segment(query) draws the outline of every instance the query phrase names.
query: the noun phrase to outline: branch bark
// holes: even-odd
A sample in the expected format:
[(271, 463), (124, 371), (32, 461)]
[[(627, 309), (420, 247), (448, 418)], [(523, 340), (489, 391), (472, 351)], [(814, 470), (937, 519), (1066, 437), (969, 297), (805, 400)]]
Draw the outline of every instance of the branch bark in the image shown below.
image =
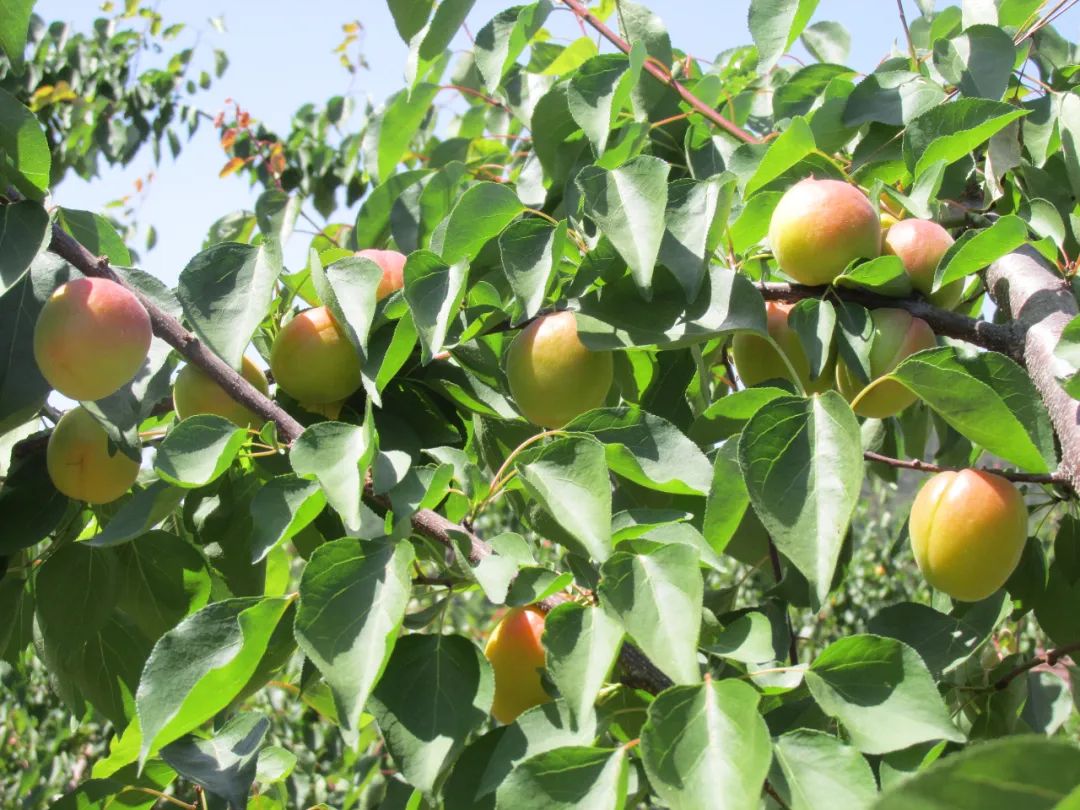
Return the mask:
[[(124, 286), (135, 294), (149, 314), (154, 334), (174, 348), (190, 362), (207, 372), (232, 398), (275, 424), (280, 437), (286, 445), (293, 442), (303, 433), (303, 426), (282, 408), (255, 388), (233, 369), (213, 353), (178, 321), (128, 285), (114, 272), (105, 258), (96, 256), (54, 223), (49, 250), (63, 258), (87, 276), (106, 278)], [(453, 522), (430, 509), (416, 511), (409, 520), (417, 533), (443, 545), (454, 553), (458, 553), (459, 541), (468, 548), (467, 559), (474, 566), (493, 553), (492, 547), (469, 529)], [(620, 653), (619, 662), (628, 683), (656, 694), (673, 684), (638, 648), (625, 643)], [(370, 473), (365, 480), (363, 497), (370, 505), (384, 511), (392, 508), (388, 496), (375, 493)], [(553, 608), (558, 601), (552, 600), (539, 605), (545, 612)]]
[(1025, 247), (1004, 257), (991, 265), (986, 272), (986, 283), (995, 304), (1017, 324), (1019, 340), (1018, 347), (1033, 383), (1043, 399), (1060, 444), (1060, 462), (1058, 473), (1066, 478), (1075, 491), (1080, 491), (1080, 402), (1069, 396), (1058, 382), (1057, 376), (1070, 374), (1073, 369), (1053, 354), (1065, 326), (1078, 314), (1077, 303), (1067, 282), (1033, 249)]
[[(759, 138), (746, 131), (705, 103), (674, 78), (670, 73), (651, 60), (646, 59), (643, 68), (663, 84), (670, 86), (685, 102), (715, 125), (720, 127), (737, 139), (745, 143), (754, 144), (761, 142)], [(579, 19), (587, 23), (617, 48), (628, 55), (631, 51), (631, 45), (592, 13), (578, 0), (561, 0)]]
[[(969, 468), (945, 467), (922, 461), (917, 459), (911, 460), (898, 459), (871, 451), (864, 451), (863, 455), (866, 460), (885, 464), (892, 467), (907, 469), (928, 473), (957, 472)], [(1055, 473), (1044, 474), (1016, 472), (990, 468), (981, 468), (982, 471), (992, 473), (1010, 481), (1032, 483), (1070, 485), (1069, 480), (1065, 476)]]
[(993, 687), (998, 690), (1004, 689), (1016, 678), (1034, 668), (1044, 664), (1052, 667), (1062, 658), (1080, 650), (1080, 643), (1073, 643), (1049, 651), (1019, 665), (994, 682)]
[(784, 283), (765, 283), (757, 286), (765, 300), (794, 303), (806, 298), (823, 298), (829, 295), (872, 309), (888, 307), (905, 310), (927, 322), (936, 334), (957, 339), (1007, 355), (1021, 363), (1025, 361), (1022, 330), (1014, 324), (999, 324), (974, 319), (962, 314), (937, 308), (923, 300), (915, 298), (893, 298), (854, 288), (814, 286)]

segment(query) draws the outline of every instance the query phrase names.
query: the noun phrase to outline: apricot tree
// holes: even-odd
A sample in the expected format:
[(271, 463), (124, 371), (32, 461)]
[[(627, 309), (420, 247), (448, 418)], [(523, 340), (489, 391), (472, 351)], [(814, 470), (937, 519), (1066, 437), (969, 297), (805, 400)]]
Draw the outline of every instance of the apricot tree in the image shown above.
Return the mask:
[[(134, 77), (154, 90), (101, 110), (99, 84), (75, 82), (54, 99), (63, 71), (29, 0), (11, 0), (0, 23), (0, 355), (1, 653), (16, 674), (38, 657), (70, 716), (109, 723), (109, 750), (55, 807), (283, 807), (304, 804), (430, 808), (905, 808), (1072, 807), (1080, 795), (1080, 760), (1069, 656), (1080, 649), (1080, 323), (1074, 282), (1080, 235), (1080, 52), (1052, 24), (1068, 4), (1015, 0), (895, 9), (899, 47), (867, 75), (845, 66), (849, 37), (841, 22), (813, 20), (814, 0), (752, 0), (748, 44), (709, 60), (677, 50), (657, 13), (634, 1), (543, 0), (505, 9), (462, 35), (472, 0), (388, 0), (398, 33), (408, 47), (404, 87), (350, 130), (342, 97), (297, 115), (302, 134), (279, 139), (245, 114), (217, 119), (227, 166), (262, 187), (251, 212), (224, 212), (172, 287), (142, 271), (108, 219), (63, 208), (62, 171), (99, 158), (74, 131), (90, 117), (107, 133), (132, 116), (132, 149), (162, 133), (138, 123), (180, 101), (176, 73)], [(843, 608), (860, 587), (852, 560), (871, 549), (876, 580), (915, 583), (863, 616)], [(284, 247), (306, 202), (323, 216), (299, 266), (287, 266)], [(299, 757), (336, 772), (335, 787), (304, 794), (290, 777)], [(270, 732), (278, 707), (308, 706), (296, 736)], [(44, 111), (43, 102), (80, 105), (82, 117)], [(866, 502), (884, 490), (889, 508), (869, 516)], [(811, 60), (781, 59), (799, 41)]]

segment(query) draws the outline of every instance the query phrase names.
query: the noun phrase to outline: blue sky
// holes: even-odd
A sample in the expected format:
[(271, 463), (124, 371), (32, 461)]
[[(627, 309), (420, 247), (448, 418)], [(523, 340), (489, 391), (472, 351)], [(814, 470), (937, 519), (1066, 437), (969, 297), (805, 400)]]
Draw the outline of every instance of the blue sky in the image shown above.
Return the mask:
[[(354, 95), (360, 107), (366, 97), (378, 102), (401, 87), (407, 48), (397, 34), (384, 0), (311, 0), (302, 4), (263, 0), (172, 0), (158, 4), (167, 23), (184, 22), (188, 27), (178, 40), (179, 46), (196, 45), (198, 65), (212, 65), (212, 48), (225, 49), (231, 63), (225, 75), (197, 98), (201, 108), (214, 115), (229, 97), (283, 135), (294, 110), (306, 101), (320, 102), (336, 94)], [(89, 183), (74, 177), (63, 182), (53, 193), (56, 204), (99, 211), (110, 201), (134, 192), (134, 182), (153, 171), (156, 177), (139, 197), (137, 216), (140, 226), (155, 225), (158, 235), (158, 246), (148, 253), (141, 249), (143, 267), (171, 285), (184, 265), (198, 251), (209, 224), (229, 211), (252, 207), (258, 191), (237, 177), (218, 179), (218, 171), (225, 161), (214, 129), (206, 122), (176, 160), (166, 155), (156, 167), (148, 150), (126, 169), (108, 170)], [(676, 47), (707, 59), (728, 47), (751, 42), (746, 21), (750, 0), (654, 0), (647, 4), (663, 17)], [(813, 19), (841, 21), (853, 36), (849, 65), (865, 72), (888, 54), (902, 34), (894, 0), (821, 0)], [(343, 40), (342, 24), (356, 19), (364, 26), (361, 49), (371, 68), (352, 76), (343, 69), (332, 50)], [(84, 31), (98, 12), (94, 1), (39, 0), (35, 11), (48, 20), (65, 19)], [(467, 23), (473, 32), (513, 0), (477, 0)], [(580, 35), (569, 12), (559, 12), (548, 21), (555, 34), (570, 37)], [(1059, 30), (1074, 42), (1080, 33), (1080, 7), (1058, 21)], [(207, 21), (212, 17), (223, 16), (227, 31), (219, 34)], [(299, 235), (286, 258), (304, 255)], [(913, 0), (904, 0), (909, 19), (919, 14)], [(460, 36), (454, 47), (466, 47), (468, 43)]]

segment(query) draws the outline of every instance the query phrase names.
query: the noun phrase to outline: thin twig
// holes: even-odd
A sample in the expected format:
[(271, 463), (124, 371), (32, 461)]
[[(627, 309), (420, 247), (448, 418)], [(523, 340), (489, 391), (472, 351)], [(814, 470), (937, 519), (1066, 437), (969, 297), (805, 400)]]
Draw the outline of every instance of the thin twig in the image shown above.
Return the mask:
[[(957, 472), (971, 468), (941, 466), (919, 460), (904, 460), (887, 456), (871, 451), (864, 451), (864, 458), (869, 461), (879, 462), (892, 467), (913, 470), (926, 473)], [(991, 468), (982, 468), (980, 471), (994, 474), (1011, 481), (1029, 483), (1071, 485), (1066, 477), (1055, 473), (1043, 474), (1016, 472)]]
[(1026, 662), (1016, 667), (994, 682), (993, 687), (998, 690), (1003, 690), (1016, 678), (1030, 670), (1042, 664), (1053, 667), (1061, 658), (1080, 650), (1080, 642), (1075, 642), (1049, 651)]
[(914, 72), (918, 70), (918, 62), (917, 53), (913, 41), (903, 6), (903, 0), (896, 0), (898, 10), (901, 23), (907, 40), (911, 61), (911, 68)]
[[(669, 72), (653, 59), (646, 59), (643, 68), (662, 83), (671, 86), (685, 102), (712, 122), (742, 142), (753, 144), (759, 143), (759, 139), (723, 116), (700, 99), (674, 78)], [(578, 0), (562, 0), (580, 20), (586, 22), (602, 36), (626, 54), (631, 53), (631, 45), (593, 14)]]

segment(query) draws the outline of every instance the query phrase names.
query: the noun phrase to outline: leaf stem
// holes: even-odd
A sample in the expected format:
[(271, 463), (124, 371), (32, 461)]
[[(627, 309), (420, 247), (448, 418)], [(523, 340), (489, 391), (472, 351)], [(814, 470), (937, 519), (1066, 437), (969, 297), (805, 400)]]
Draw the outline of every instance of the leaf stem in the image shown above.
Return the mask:
[(140, 792), (157, 797), (157, 799), (162, 800), (187, 810), (198, 810), (198, 805), (184, 802), (174, 797), (154, 789), (140, 786), (128, 785), (122, 788), (118, 793), (133, 792)]

